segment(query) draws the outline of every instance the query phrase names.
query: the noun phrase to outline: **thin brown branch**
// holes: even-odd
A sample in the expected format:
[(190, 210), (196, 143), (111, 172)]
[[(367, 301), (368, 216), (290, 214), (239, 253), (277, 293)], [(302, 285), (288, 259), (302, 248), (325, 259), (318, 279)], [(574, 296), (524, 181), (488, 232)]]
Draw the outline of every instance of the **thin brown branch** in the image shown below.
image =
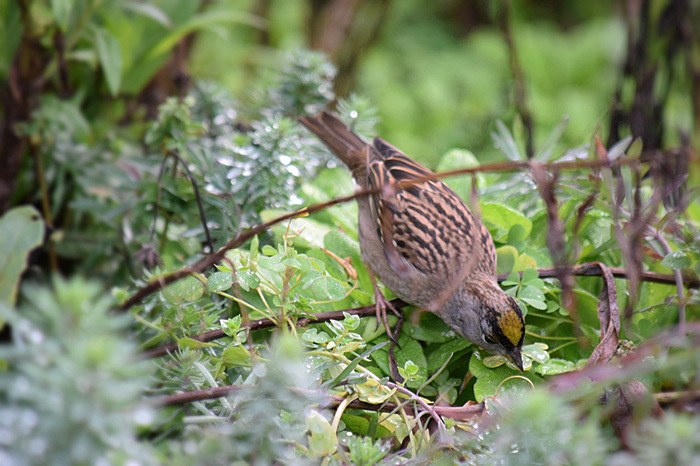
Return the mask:
[(187, 177), (191, 185), (192, 185), (199, 214), (201, 223), (205, 234), (205, 241), (207, 248), (206, 252), (212, 252), (214, 249), (213, 242), (209, 230), (197, 182), (187, 164), (180, 156), (178, 152), (174, 150), (168, 151), (169, 155), (173, 157), (180, 162), (184, 169)]
[(675, 405), (677, 404), (681, 405), (696, 404), (700, 403), (700, 390), (687, 390), (689, 391), (666, 392), (662, 392), (654, 394), (655, 399), (660, 405), (665, 406)]
[[(39, 186), (39, 190), (40, 194), (42, 211), (45, 223), (49, 231), (54, 231), (54, 224), (49, 191), (46, 179), (46, 173), (43, 164), (43, 157), (37, 146), (32, 144), (30, 147), (30, 153), (34, 159), (35, 177)], [(46, 244), (47, 251), (49, 256), (49, 264), (51, 272), (55, 274), (59, 271), (58, 257), (56, 253), (56, 249), (54, 241), (49, 238)]]
[(559, 172), (556, 170), (550, 173), (542, 169), (540, 165), (532, 164), (531, 177), (538, 187), (541, 197), (545, 204), (547, 216), (547, 225), (546, 242), (550, 255), (553, 259), (556, 276), (560, 283), (562, 307), (569, 312), (575, 324), (573, 328), (582, 347), (586, 343), (585, 338), (580, 329), (580, 321), (573, 291), (575, 283), (571, 271), (571, 260), (564, 241), (565, 235), (565, 228), (559, 216), (559, 205), (555, 193)]
[[(679, 337), (677, 326), (672, 327), (648, 340), (634, 351), (620, 357), (617, 364), (596, 364), (577, 371), (566, 373), (553, 377), (549, 385), (550, 390), (554, 393), (565, 393), (578, 388), (581, 384), (618, 382), (637, 378), (649, 372), (649, 368), (661, 348), (678, 347), (697, 348), (700, 344), (700, 322), (687, 322), (685, 328), (687, 337)], [(669, 364), (666, 358), (662, 364)]]
[[(152, 403), (159, 406), (175, 406), (200, 401), (220, 398), (245, 388), (254, 388), (253, 386), (237, 385), (231, 385), (183, 392), (151, 399)], [(432, 414), (457, 420), (466, 420), (481, 415), (485, 409), (483, 403), (472, 403), (462, 406), (431, 406)], [(358, 400), (354, 400), (346, 407), (356, 409), (390, 413), (395, 411), (400, 407), (393, 403), (389, 402), (378, 404), (374, 404)], [(337, 408), (345, 398), (339, 395), (325, 395), (328, 400), (326, 407)], [(415, 416), (416, 412), (409, 404), (403, 407), (410, 416)]]
[[(669, 285), (676, 285), (675, 275), (652, 272), (641, 272), (641, 279), (644, 281)], [(598, 264), (594, 263), (586, 263), (572, 266), (571, 273), (577, 276), (601, 276), (602, 272)], [(537, 270), (540, 278), (556, 278), (556, 272), (554, 268), (542, 268)], [(608, 267), (614, 277), (619, 278), (628, 278), (628, 271), (622, 268)], [(689, 288), (700, 288), (700, 280), (690, 277), (685, 277), (684, 284)], [(510, 274), (500, 274), (497, 279), (502, 282)]]
[[(679, 316), (679, 334), (685, 334), (684, 328), (686, 321), (686, 314), (684, 293), (683, 278), (681, 270), (675, 269), (673, 273), (676, 284), (676, 289), (678, 298)], [(672, 250), (668, 242), (658, 231), (647, 225), (646, 231), (659, 242), (666, 255), (670, 254)]]
[(585, 367), (589, 367), (595, 364), (607, 363), (615, 354), (619, 344), (620, 322), (620, 315), (615, 282), (612, 274), (609, 268), (601, 263), (597, 264), (602, 272), (603, 280), (603, 287), (599, 297), (597, 311), (600, 323), (600, 340), (594, 349)]
[[(138, 303), (144, 298), (170, 284), (193, 273), (201, 273), (209, 267), (223, 259), (227, 251), (240, 246), (248, 240), (261, 233), (274, 225), (293, 218), (303, 216), (368, 195), (378, 193), (378, 190), (367, 189), (358, 191), (351, 195), (344, 196), (322, 203), (312, 205), (295, 212), (286, 214), (254, 227), (239, 234), (216, 252), (201, 259), (191, 266), (187, 266), (171, 274), (160, 277), (144, 286), (119, 306), (118, 310), (125, 311)], [(402, 181), (396, 184), (396, 189), (406, 189), (414, 185), (433, 180), (453, 176), (483, 172), (507, 172), (524, 170), (531, 168), (531, 163), (513, 161), (460, 169), (448, 171), (411, 180)], [(538, 165), (545, 170), (569, 170), (576, 169), (610, 167), (624, 165), (636, 165), (642, 163), (638, 158), (621, 157), (614, 160), (577, 160), (556, 162)]]

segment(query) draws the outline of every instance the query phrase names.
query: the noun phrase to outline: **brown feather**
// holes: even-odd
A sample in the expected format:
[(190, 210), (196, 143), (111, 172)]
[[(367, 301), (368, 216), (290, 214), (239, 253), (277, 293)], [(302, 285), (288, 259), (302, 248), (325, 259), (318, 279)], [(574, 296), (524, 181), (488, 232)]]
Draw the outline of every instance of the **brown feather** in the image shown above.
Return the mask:
[[(484, 272), (492, 277), (495, 273), (495, 248), (488, 232), (459, 196), (440, 180), (422, 182), (404, 189), (395, 189), (396, 183), (400, 182), (433, 177), (434, 173), (408, 157), (395, 147), (379, 138), (375, 138), (371, 146), (350, 130), (335, 116), (327, 112), (322, 112), (316, 115), (301, 117), (302, 124), (319, 137), (337, 157), (349, 167), (359, 185), (363, 187), (375, 188), (379, 191), (372, 195), (369, 203), (378, 236), (383, 246), (387, 260), (396, 274), (409, 276), (417, 274), (442, 282), (465, 273), (457, 282), (463, 282), (472, 271)], [(461, 285), (449, 283), (448, 288)], [(449, 290), (448, 295), (455, 290)]]
[[(399, 254), (421, 272), (427, 275), (449, 276), (462, 267), (472, 255), (484, 253), (474, 264), (475, 268), (491, 275), (495, 274), (495, 249), (486, 229), (472, 213), (462, 199), (442, 181), (436, 180), (417, 184), (406, 189), (397, 191), (391, 203), (375, 194), (373, 205), (381, 206), (390, 204), (393, 215), (393, 241)], [(369, 186), (377, 188), (387, 183), (433, 177), (434, 173), (406, 156), (397, 149), (379, 138), (374, 138), (374, 147), (378, 157), (371, 161), (368, 172)], [(481, 238), (484, 234), (489, 240), (481, 245)], [(476, 237), (480, 244), (473, 244)], [(375, 215), (378, 220), (383, 215)]]
[(366, 182), (363, 183), (363, 179), (366, 172), (367, 154), (368, 144), (362, 140), (359, 136), (347, 128), (345, 124), (339, 119), (330, 113), (324, 111), (318, 114), (301, 117), (299, 121), (308, 129), (318, 137), (331, 151), (338, 158), (349, 167), (355, 178), (361, 186), (366, 187)]

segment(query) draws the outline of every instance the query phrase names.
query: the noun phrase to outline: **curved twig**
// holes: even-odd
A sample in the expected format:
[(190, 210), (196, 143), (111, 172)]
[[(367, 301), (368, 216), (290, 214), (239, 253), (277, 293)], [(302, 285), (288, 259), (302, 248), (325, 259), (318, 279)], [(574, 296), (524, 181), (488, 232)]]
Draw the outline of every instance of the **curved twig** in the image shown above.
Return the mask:
[[(228, 385), (199, 390), (189, 391), (153, 398), (149, 401), (156, 406), (173, 406), (223, 397), (245, 388), (254, 388), (254, 386), (246, 385)], [(457, 420), (466, 420), (482, 414), (485, 409), (483, 403), (469, 403), (463, 406), (433, 406), (432, 409), (436, 415)], [(396, 411), (398, 407), (395, 403), (389, 402), (374, 404), (355, 399), (347, 403), (347, 408), (389, 413)], [(345, 396), (335, 395), (326, 395), (327, 402), (326, 406), (332, 408), (338, 407), (345, 400)], [(412, 416), (419, 414), (409, 404), (403, 407)]]
[[(676, 280), (674, 275), (651, 272), (641, 272), (641, 279), (644, 281), (676, 286)], [(594, 263), (583, 263), (585, 264), (573, 265), (571, 269), (572, 274), (578, 276), (601, 276), (602, 272), (598, 264)], [(556, 278), (556, 272), (554, 268), (542, 268), (537, 270), (540, 278)], [(611, 267), (607, 267), (615, 278), (627, 278), (628, 274), (627, 270), (623, 268)], [(700, 287), (700, 280), (689, 277), (684, 277), (684, 284), (690, 288), (696, 288)], [(501, 281), (505, 280), (509, 274), (498, 274), (498, 280)]]
[(423, 399), (409, 390), (402, 386), (391, 382), (386, 382), (385, 385), (396, 390), (405, 395), (422, 407), (425, 412), (429, 413), (432, 418), (437, 424), (439, 431), (439, 439), (442, 440), (446, 437), (446, 427), (443, 421), (432, 406), (428, 405)]
[(205, 241), (208, 248), (207, 253), (214, 251), (213, 242), (208, 227), (206, 218), (199, 191), (198, 185), (191, 171), (187, 165), (186, 161), (181, 158), (178, 152), (174, 150), (169, 150), (168, 154), (180, 162), (184, 169), (187, 177), (192, 186), (200, 217), (200, 221), (203, 227), (205, 235)]

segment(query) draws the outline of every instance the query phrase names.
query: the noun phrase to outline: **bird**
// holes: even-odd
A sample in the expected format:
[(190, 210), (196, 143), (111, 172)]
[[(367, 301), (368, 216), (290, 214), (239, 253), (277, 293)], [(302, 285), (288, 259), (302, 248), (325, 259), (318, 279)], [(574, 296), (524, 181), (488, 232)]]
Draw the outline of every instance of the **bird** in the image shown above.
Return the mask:
[(381, 314), (390, 337), (394, 338), (386, 321), (386, 308), (397, 312), (377, 289), (375, 275), (402, 300), (436, 314), (454, 331), (489, 352), (507, 357), (522, 371), (522, 348), (525, 332), (524, 318), (518, 303), (498, 286), (496, 272), (496, 254), (494, 242), (488, 230), (461, 198), (431, 171), (407, 156), (394, 146), (376, 136), (369, 144), (333, 114), (324, 110), (317, 114), (301, 116), (300, 122), (349, 168), (357, 185), (372, 194), (356, 198), (359, 208), (358, 234), (362, 260), (367, 266), (374, 285), (378, 320)]

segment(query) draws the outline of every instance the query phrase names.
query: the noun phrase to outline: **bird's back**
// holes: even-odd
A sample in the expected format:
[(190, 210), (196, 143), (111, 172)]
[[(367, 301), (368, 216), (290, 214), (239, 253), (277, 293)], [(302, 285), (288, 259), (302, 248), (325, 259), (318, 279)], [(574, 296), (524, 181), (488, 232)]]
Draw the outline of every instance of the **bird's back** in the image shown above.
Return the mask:
[[(330, 113), (323, 112), (317, 115), (302, 117), (301, 122), (324, 142), (335, 155), (349, 167), (360, 187), (377, 190), (368, 199), (360, 200), (360, 239), (365, 261), (386, 285), (404, 300), (429, 308), (436, 299), (445, 299), (477, 273), (493, 277), (496, 271), (495, 250), (490, 234), (461, 198), (430, 171), (381, 139), (375, 138), (372, 145), (368, 144)], [(430, 179), (402, 189), (396, 183)]]

